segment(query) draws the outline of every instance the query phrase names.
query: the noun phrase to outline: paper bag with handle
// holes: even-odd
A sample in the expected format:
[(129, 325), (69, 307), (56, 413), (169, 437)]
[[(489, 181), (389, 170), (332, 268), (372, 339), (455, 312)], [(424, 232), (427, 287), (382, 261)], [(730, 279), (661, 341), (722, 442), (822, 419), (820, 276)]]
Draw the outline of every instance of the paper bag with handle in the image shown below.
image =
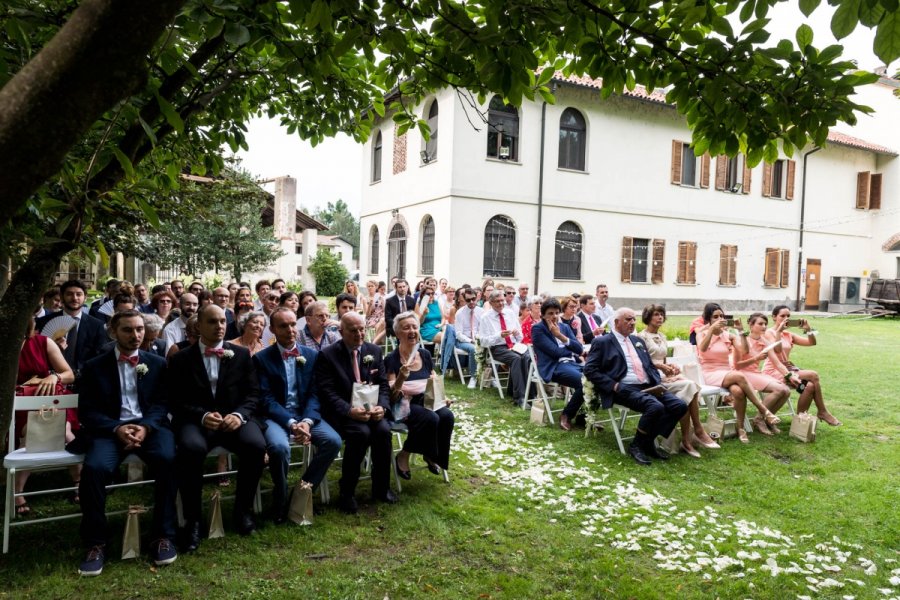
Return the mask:
[(140, 542), (139, 515), (146, 512), (146, 507), (139, 505), (131, 505), (128, 510), (122, 545), (122, 560), (140, 557)]
[(816, 437), (816, 430), (818, 419), (817, 417), (806, 412), (795, 414), (792, 420), (789, 435), (798, 440), (805, 443), (811, 443), (815, 441)]
[(313, 524), (313, 502), (312, 493), (313, 485), (300, 479), (294, 487), (292, 491), (287, 517), (290, 521), (299, 525), (307, 526)]
[(38, 411), (32, 411), (28, 412), (25, 439), (25, 453), (36, 453), (62, 451), (65, 446), (65, 436), (66, 412), (55, 408), (43, 407)]
[(210, 516), (209, 533), (208, 538), (211, 539), (223, 537), (225, 536), (221, 506), (221, 494), (217, 489), (211, 496)]

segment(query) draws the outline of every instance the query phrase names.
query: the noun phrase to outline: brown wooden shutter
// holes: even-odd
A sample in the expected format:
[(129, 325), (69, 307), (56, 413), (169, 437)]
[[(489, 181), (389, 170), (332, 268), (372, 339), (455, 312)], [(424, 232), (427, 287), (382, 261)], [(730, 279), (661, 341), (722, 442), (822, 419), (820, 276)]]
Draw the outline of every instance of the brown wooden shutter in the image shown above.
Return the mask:
[(763, 182), (762, 197), (771, 197), (772, 193), (772, 182), (773, 176), (772, 169), (772, 165), (768, 163), (764, 163), (763, 172)]
[(784, 248), (781, 252), (781, 262), (780, 285), (781, 288), (785, 288), (789, 287), (790, 258), (790, 251)]
[(664, 275), (665, 241), (660, 239), (654, 239), (652, 242), (652, 260), (651, 283), (663, 283)]
[(728, 158), (724, 155), (718, 155), (716, 161), (715, 189), (721, 191), (725, 190), (727, 168)]
[(779, 283), (779, 275), (778, 271), (780, 264), (780, 254), (778, 249), (770, 248), (766, 248), (764, 278), (764, 287), (777, 287)]
[(856, 206), (857, 209), (864, 209), (868, 208), (869, 200), (870, 171), (858, 172), (857, 181)]
[(682, 165), (683, 143), (677, 140), (673, 140), (672, 143), (671, 178), (671, 183), (677, 185), (681, 185)]
[(785, 196), (785, 200), (793, 200), (794, 198), (795, 177), (796, 161), (792, 160), (786, 160), (787, 170), (787, 176)]
[(726, 285), (728, 268), (727, 269), (728, 255), (728, 246), (724, 245), (720, 245), (720, 264), (719, 281), (719, 285)]
[(688, 262), (687, 255), (687, 242), (680, 241), (678, 244), (678, 256), (676, 278), (676, 283), (687, 283), (687, 266)]
[(745, 155), (743, 162), (742, 194), (749, 194), (751, 189), (751, 176), (752, 170), (747, 164), (747, 160)]
[(720, 268), (719, 285), (735, 285), (736, 279), (736, 264), (737, 246), (729, 245), (720, 245)]
[(882, 174), (878, 173), (870, 175), (869, 192), (869, 201), (868, 205), (869, 209), (881, 209), (882, 183)]
[(696, 275), (697, 253), (697, 242), (688, 242), (688, 257), (687, 280), (686, 282), (692, 284), (696, 284)]
[(623, 237), (622, 248), (622, 256), (621, 281), (625, 283), (631, 282), (631, 272), (633, 252), (633, 239), (630, 237)]
[(710, 157), (709, 153), (704, 153), (700, 160), (701, 165), (700, 174), (700, 182), (699, 184), (701, 188), (708, 189), (710, 184)]
[(729, 246), (729, 270), (728, 285), (736, 285), (736, 260), (738, 247), (735, 245), (731, 245), (733, 246)]

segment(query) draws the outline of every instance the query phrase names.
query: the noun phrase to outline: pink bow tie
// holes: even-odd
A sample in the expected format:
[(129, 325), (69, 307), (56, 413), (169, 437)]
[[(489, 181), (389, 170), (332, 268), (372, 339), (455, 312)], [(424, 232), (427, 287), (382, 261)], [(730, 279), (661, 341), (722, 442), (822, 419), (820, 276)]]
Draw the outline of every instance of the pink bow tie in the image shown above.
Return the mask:
[(132, 367), (136, 367), (139, 361), (139, 355), (130, 356), (120, 355), (119, 360), (120, 362), (124, 362), (129, 363)]
[(224, 352), (224, 348), (205, 348), (205, 356), (216, 356), (221, 358)]
[(299, 357), (300, 355), (299, 351), (296, 347), (291, 350), (282, 352), (282, 356), (283, 360), (287, 360), (290, 357)]

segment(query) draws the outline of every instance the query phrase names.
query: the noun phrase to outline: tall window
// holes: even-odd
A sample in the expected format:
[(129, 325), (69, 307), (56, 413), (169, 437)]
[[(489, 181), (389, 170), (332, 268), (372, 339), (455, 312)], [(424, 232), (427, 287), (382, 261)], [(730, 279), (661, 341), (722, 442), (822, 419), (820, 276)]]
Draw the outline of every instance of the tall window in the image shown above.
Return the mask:
[(795, 166), (795, 160), (777, 160), (771, 164), (766, 163), (763, 168), (763, 188), (762, 195), (765, 197), (778, 198), (782, 198), (786, 200), (793, 200), (794, 194)]
[(721, 286), (736, 286), (736, 259), (738, 247), (735, 245), (720, 245), (720, 259), (719, 280), (718, 284)]
[(422, 162), (427, 164), (437, 159), (438, 143), (438, 103), (435, 99), (430, 106), (427, 115), (427, 121), (430, 131), (430, 136), (424, 145), (424, 153), (422, 157)]
[(572, 108), (568, 108), (563, 111), (560, 119), (559, 138), (559, 152), (558, 167), (568, 169), (585, 171), (586, 140), (586, 121), (580, 112)]
[(379, 232), (377, 226), (373, 225), (370, 231), (370, 265), (369, 274), (378, 274), (379, 270), (379, 247), (380, 243), (379, 236)]
[(488, 111), (487, 156), (507, 160), (518, 161), (519, 120), (518, 112), (515, 107), (505, 104), (499, 95), (495, 95), (490, 102)]
[(515, 261), (516, 230), (514, 223), (507, 217), (500, 214), (491, 218), (485, 227), (484, 240), (484, 249), (483, 272), (484, 276), (503, 277), (514, 277)]
[(555, 244), (554, 278), (568, 280), (581, 280), (581, 267), (583, 243), (583, 234), (581, 229), (575, 222), (567, 221), (560, 225), (556, 233)]
[(790, 251), (786, 249), (767, 248), (766, 253), (764, 277), (764, 287), (787, 288), (789, 284)]
[(649, 282), (656, 283), (663, 283), (665, 241), (660, 239), (648, 239), (623, 237), (622, 248), (622, 259), (621, 278), (622, 282), (643, 283)]
[(706, 152), (701, 156), (697, 156), (690, 144), (677, 140), (672, 140), (671, 169), (671, 184), (692, 187), (708, 188), (710, 176), (710, 156)]
[(735, 193), (750, 194), (750, 179), (751, 172), (746, 163), (746, 158), (742, 155), (738, 155), (732, 158), (722, 155), (717, 156), (716, 171), (716, 178), (715, 185), (717, 190)]
[(434, 251), (435, 231), (434, 222), (430, 215), (426, 215), (422, 221), (421, 234), (421, 273), (427, 275), (433, 275), (434, 271)]
[(688, 241), (680, 241), (678, 245), (678, 258), (676, 283), (683, 284), (696, 284), (696, 271), (697, 243)]
[(407, 235), (405, 229), (400, 223), (396, 223), (392, 228), (389, 235), (388, 244), (388, 279), (395, 277), (405, 278), (406, 274), (406, 245)]
[(882, 174), (878, 173), (873, 174), (868, 171), (858, 173), (857, 180), (856, 209), (881, 209), (882, 184)]
[(383, 144), (383, 139), (381, 131), (378, 131), (373, 144), (372, 153), (372, 183), (377, 182), (381, 180), (382, 172)]

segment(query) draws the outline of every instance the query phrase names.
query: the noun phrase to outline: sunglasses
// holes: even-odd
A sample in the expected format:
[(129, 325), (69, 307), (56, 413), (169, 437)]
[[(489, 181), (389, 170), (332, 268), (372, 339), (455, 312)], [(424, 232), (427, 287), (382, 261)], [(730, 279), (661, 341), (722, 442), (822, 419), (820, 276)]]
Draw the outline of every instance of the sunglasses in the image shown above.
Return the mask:
[(515, 292), (506, 292), (505, 295), (510, 296), (516, 295), (515, 294)]
[(467, 298), (464, 300), (468, 303), (471, 303), (476, 302), (476, 298), (474, 297), (470, 297), (472, 298)]

